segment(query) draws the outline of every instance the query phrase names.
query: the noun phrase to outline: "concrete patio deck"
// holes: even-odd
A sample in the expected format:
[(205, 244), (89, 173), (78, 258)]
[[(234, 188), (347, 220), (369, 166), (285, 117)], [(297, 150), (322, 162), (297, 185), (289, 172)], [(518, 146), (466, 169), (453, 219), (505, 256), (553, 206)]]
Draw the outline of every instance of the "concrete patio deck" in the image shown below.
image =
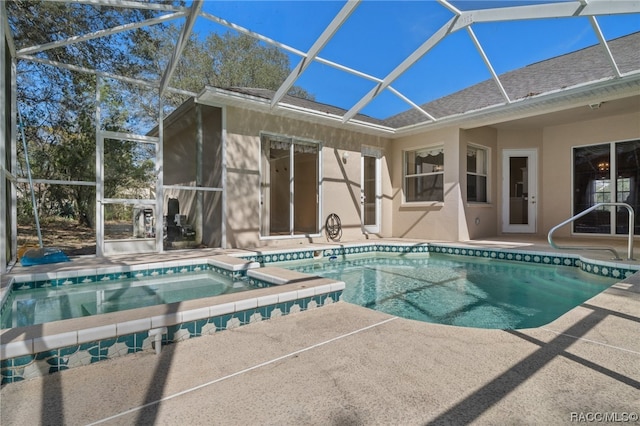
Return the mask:
[[(394, 317), (343, 302), (165, 346), (160, 355), (147, 351), (35, 379), (4, 385), (0, 391), (0, 423), (6, 425), (65, 424), (301, 424), (334, 425), (509, 424), (568, 424), (583, 420), (606, 420), (610, 423), (638, 423), (640, 402), (640, 276), (638, 272), (542, 328), (522, 330), (484, 330), (430, 324)], [(529, 244), (502, 240), (469, 244)]]

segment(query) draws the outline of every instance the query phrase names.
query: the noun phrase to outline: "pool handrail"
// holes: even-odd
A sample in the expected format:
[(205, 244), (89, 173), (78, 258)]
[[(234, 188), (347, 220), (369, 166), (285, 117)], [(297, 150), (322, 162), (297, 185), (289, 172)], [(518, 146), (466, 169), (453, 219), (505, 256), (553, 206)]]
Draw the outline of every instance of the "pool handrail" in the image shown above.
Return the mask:
[(613, 260), (622, 260), (618, 253), (614, 248), (610, 247), (582, 246), (559, 246), (553, 242), (552, 235), (556, 230), (565, 225), (572, 222), (598, 208), (604, 206), (610, 206), (625, 207), (629, 212), (629, 221), (628, 244), (627, 261), (634, 261), (633, 254), (633, 241), (635, 217), (633, 207), (626, 203), (616, 202), (604, 202), (602, 203), (598, 203), (579, 213), (553, 227), (548, 234), (548, 242), (554, 249), (563, 250), (604, 250), (612, 252), (615, 257)]

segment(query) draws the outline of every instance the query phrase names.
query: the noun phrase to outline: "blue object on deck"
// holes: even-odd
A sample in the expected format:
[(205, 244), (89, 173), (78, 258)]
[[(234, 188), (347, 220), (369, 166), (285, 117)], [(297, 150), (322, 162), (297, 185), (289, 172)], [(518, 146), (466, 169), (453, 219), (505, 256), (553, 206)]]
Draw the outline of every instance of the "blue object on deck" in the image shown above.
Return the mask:
[(38, 248), (36, 249), (31, 249), (26, 251), (20, 260), (22, 266), (30, 266), (71, 261), (61, 250), (53, 248)]
[(335, 261), (337, 260), (337, 256), (333, 255), (335, 256), (331, 256), (329, 257), (329, 261)]

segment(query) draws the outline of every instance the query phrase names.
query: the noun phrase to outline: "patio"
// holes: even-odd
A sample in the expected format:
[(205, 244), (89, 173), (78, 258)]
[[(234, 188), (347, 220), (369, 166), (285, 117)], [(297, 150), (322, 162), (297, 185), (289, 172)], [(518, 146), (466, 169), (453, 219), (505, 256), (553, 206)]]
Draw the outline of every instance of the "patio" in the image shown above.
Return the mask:
[(590, 413), (614, 414), (632, 419), (640, 412), (639, 346), (637, 330), (639, 320), (640, 282), (635, 276), (635, 284), (615, 286), (547, 326), (538, 329), (511, 331), (468, 329), (435, 325), (397, 318), (342, 302), (326, 308), (254, 324), (165, 347), (159, 356), (146, 352), (33, 380), (12, 384), (1, 389), (3, 424), (249, 424), (459, 424), (473, 422), (480, 424), (564, 424)]
[[(635, 420), (640, 412), (640, 343), (636, 337), (640, 318), (640, 277), (637, 273), (545, 326), (536, 329), (499, 331), (442, 326), (393, 317), (344, 302), (166, 346), (159, 355), (148, 351), (5, 386), (1, 390), (2, 424), (176, 424), (457, 424), (474, 422), (480, 424), (563, 424), (587, 418)], [(528, 245), (527, 240), (513, 238), (470, 243), (482, 247), (503, 246), (542, 250), (544, 245)], [(609, 255), (590, 252), (595, 258)], [(87, 266), (88, 258), (77, 261)]]

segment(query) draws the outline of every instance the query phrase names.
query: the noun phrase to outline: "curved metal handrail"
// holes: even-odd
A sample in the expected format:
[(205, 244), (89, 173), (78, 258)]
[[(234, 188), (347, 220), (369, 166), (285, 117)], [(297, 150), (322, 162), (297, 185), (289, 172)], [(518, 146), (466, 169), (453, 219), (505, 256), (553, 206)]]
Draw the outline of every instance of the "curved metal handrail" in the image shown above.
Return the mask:
[(605, 206), (612, 206), (625, 207), (629, 212), (629, 232), (627, 260), (633, 260), (633, 251), (634, 219), (634, 213), (633, 209), (628, 203), (608, 202), (606, 203), (598, 203), (555, 226), (548, 232), (548, 242), (554, 249), (565, 250), (569, 249), (574, 250), (606, 250), (612, 252), (615, 256), (614, 260), (622, 260), (615, 249), (611, 247), (600, 247), (578, 246), (558, 246), (553, 242), (552, 235), (556, 230), (600, 207)]

